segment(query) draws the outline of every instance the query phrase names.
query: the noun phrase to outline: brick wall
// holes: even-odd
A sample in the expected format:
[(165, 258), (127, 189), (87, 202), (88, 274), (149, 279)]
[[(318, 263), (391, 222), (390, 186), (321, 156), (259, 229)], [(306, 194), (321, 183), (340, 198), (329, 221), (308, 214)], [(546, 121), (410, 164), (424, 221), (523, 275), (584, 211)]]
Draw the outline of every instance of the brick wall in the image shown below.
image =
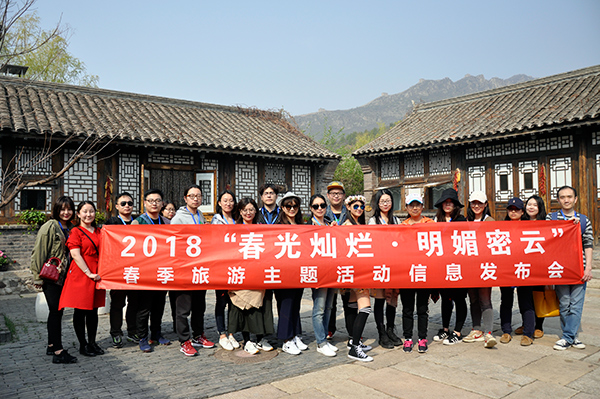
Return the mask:
[(7, 226), (0, 226), (0, 249), (4, 252), (17, 263), (11, 265), (9, 270), (29, 270), (31, 255), (35, 242), (37, 231), (29, 233), (26, 226), (20, 225), (9, 225)]

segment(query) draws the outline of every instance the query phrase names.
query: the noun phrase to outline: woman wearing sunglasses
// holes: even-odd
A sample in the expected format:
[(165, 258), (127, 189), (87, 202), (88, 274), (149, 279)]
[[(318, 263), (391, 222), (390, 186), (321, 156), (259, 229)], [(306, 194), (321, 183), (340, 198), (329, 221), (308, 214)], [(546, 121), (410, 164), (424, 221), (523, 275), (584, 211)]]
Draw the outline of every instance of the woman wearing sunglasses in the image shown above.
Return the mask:
[[(375, 297), (374, 312), (375, 319), (379, 336), (379, 343), (381, 347), (388, 349), (392, 349), (396, 346), (402, 345), (402, 340), (394, 332), (396, 310), (398, 299), (399, 289), (371, 289), (371, 295)], [(369, 220), (368, 225), (396, 225), (400, 224), (400, 220), (393, 214), (394, 205), (393, 196), (390, 190), (386, 189), (382, 189), (377, 192), (374, 198), (374, 214)], [(387, 302), (385, 313), (387, 324), (387, 331), (384, 321), (384, 306)]]
[[(274, 291), (277, 302), (277, 306), (279, 318), (277, 332), (277, 337), (284, 342), (282, 350), (288, 354), (297, 355), (302, 351), (308, 349), (307, 345), (303, 343), (300, 337), (302, 333), (300, 315), (301, 300), (303, 293), (303, 288), (298, 289), (279, 289)], [(303, 224), (303, 219), (300, 207), (301, 199), (292, 192), (288, 192), (280, 199), (278, 204), (283, 212), (282, 216), (275, 224), (294, 225), (299, 225)]]
[[(358, 313), (350, 312), (345, 312), (346, 322), (347, 326), (352, 326), (352, 331), (347, 331), (352, 338), (348, 341), (348, 357), (354, 360), (369, 362), (374, 359), (364, 353), (372, 348), (362, 343), (361, 337), (369, 315), (371, 312), (369, 289), (352, 289), (350, 294), (349, 305), (349, 309), (358, 309)], [(366, 201), (365, 197), (361, 195), (353, 195), (346, 198), (345, 203), (349, 213), (347, 220), (343, 224), (343, 226), (356, 225), (365, 225), (365, 217), (364, 212)]]
[[(230, 299), (233, 306), (229, 306), (228, 323), (229, 339), (233, 348), (239, 347), (238, 343), (235, 339), (232, 334), (236, 332), (242, 332), (242, 336), (244, 340), (244, 350), (250, 354), (257, 354), (259, 350), (268, 351), (274, 350), (273, 348), (264, 336), (274, 332), (273, 326), (272, 295), (264, 290), (233, 290), (228, 292)], [(244, 198), (240, 200), (234, 213), (238, 214), (236, 224), (252, 225), (258, 223), (259, 217), (259, 211), (258, 206), (252, 198)], [(256, 341), (251, 341), (250, 333), (256, 334)], [(228, 197), (222, 195), (220, 200), (223, 204), (223, 199)], [(227, 344), (222, 345), (225, 349)], [(235, 201), (235, 196), (231, 196)]]
[[(312, 288), (312, 295), (313, 302), (312, 319), (313, 327), (317, 344), (317, 352), (330, 357), (336, 356), (338, 348), (326, 341), (334, 294), (337, 289), (329, 288)], [(312, 216), (308, 224), (322, 226), (328, 226), (332, 223), (325, 215), (327, 207), (324, 195), (316, 194), (310, 198), (309, 205)]]

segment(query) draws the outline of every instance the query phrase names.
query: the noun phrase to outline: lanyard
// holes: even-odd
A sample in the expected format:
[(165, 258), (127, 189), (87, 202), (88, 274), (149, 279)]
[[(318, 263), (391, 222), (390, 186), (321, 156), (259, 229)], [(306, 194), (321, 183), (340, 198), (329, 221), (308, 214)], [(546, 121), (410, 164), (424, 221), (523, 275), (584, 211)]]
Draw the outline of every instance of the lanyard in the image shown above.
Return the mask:
[(270, 212), (267, 211), (267, 213), (265, 216), (265, 209), (263, 206), (261, 209), (261, 213), (262, 213), (264, 218), (268, 225), (269, 224), (274, 224), (274, 223), (277, 219), (279, 215), (280, 209), (279, 207), (275, 208), (277, 209), (277, 214), (274, 220)]
[[(127, 224), (124, 220), (119, 214), (118, 217), (121, 221), (122, 221), (123, 225), (127, 225)], [(160, 216), (159, 217), (160, 219)]]
[[(155, 224), (152, 219), (147, 213), (146, 211), (145, 213), (146, 215), (152, 224), (155, 225)], [(159, 223), (158, 223), (159, 225), (162, 224), (160, 215), (159, 214), (158, 219)]]
[[(226, 224), (230, 224), (229, 223), (225, 215), (221, 215)], [(236, 224), (235, 219), (234, 221), (232, 217), (233, 224)]]
[(61, 222), (59, 220), (58, 222), (60, 227), (63, 232), (64, 236), (68, 238), (69, 234), (68, 235), (68, 230), (64, 228)]
[(317, 220), (315, 216), (313, 216), (312, 219), (317, 225), (321, 226), (322, 224)]
[(380, 218), (380, 222), (381, 222), (380, 224), (386, 225), (389, 223), (385, 222), (385, 221), (381, 215)]
[(194, 224), (202, 224), (200, 217), (200, 215), (198, 215), (198, 221), (197, 223), (193, 213), (189, 210), (189, 207), (188, 209), (186, 205), (186, 208), (191, 215), (193, 220)]
[[(567, 220), (568, 220), (566, 215), (564, 214), (562, 209), (561, 208), (560, 212), (564, 219)], [(574, 217), (577, 218), (577, 213), (578, 212), (574, 211)]]

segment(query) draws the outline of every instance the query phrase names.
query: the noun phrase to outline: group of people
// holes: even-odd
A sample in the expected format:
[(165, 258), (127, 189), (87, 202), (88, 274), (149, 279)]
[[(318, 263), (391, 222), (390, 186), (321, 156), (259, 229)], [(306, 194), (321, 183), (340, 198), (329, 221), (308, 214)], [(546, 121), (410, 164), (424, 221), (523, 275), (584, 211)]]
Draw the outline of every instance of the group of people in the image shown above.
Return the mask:
[[(432, 339), (447, 345), (463, 342), (483, 342), (488, 349), (498, 344), (492, 333), (493, 317), (491, 288), (413, 289), (365, 289), (312, 288), (312, 320), (317, 352), (325, 356), (336, 356), (339, 348), (329, 342), (336, 331), (337, 296), (342, 298), (344, 320), (348, 336), (348, 358), (368, 362), (374, 359), (366, 353), (373, 348), (363, 342), (362, 337), (369, 314), (374, 313), (380, 347), (391, 349), (400, 345), (406, 353), (413, 350), (414, 313), (417, 313), (417, 351), (424, 354), (428, 349), (429, 299), (441, 298), (442, 327)], [(40, 228), (32, 255), (32, 269), (35, 285), (43, 290), (49, 307), (47, 355), (52, 355), (52, 363), (73, 363), (77, 361), (61, 344), (61, 324), (64, 307), (74, 308), (73, 323), (82, 356), (97, 356), (105, 353), (97, 343), (98, 308), (104, 305), (106, 292), (96, 289), (100, 234), (95, 222), (96, 207), (92, 202), (85, 201), (75, 206), (70, 197), (60, 197), (53, 206), (51, 219)], [(317, 193), (309, 199), (310, 216), (303, 217), (300, 197), (291, 192), (279, 196), (279, 186), (265, 183), (259, 190), (261, 206), (252, 198), (237, 199), (232, 191), (226, 190), (219, 194), (212, 224), (310, 224), (324, 226), (339, 226), (372, 224), (409, 226), (424, 223), (468, 221), (475, 222), (492, 220), (485, 192), (471, 192), (465, 218), (455, 189), (445, 189), (435, 204), (438, 212), (433, 220), (423, 215), (424, 199), (418, 194), (407, 194), (405, 201), (408, 218), (401, 221), (394, 213), (394, 200), (391, 190), (378, 190), (373, 201), (374, 215), (367, 220), (365, 214), (366, 198), (361, 195), (346, 196), (343, 183), (333, 182), (327, 186), (327, 197)], [(242, 347), (233, 334), (242, 333), (243, 350), (251, 354), (274, 349), (268, 337), (279, 339), (283, 352), (296, 356), (309, 347), (302, 341), (300, 312), (303, 288), (268, 290), (215, 290), (216, 299), (214, 313), (219, 336), (218, 343), (225, 351)], [(507, 220), (572, 220), (582, 225), (585, 272), (582, 285), (557, 286), (563, 334), (553, 348), (560, 350), (586, 347), (577, 338), (587, 281), (591, 278), (593, 236), (591, 223), (586, 217), (574, 211), (578, 193), (571, 187), (561, 187), (556, 195), (562, 210), (547, 215), (541, 197), (533, 196), (524, 202), (518, 198), (509, 200)], [(110, 333), (113, 347), (120, 348), (126, 345), (122, 330), (124, 308), (126, 304), (127, 340), (137, 343), (142, 352), (152, 352), (152, 345), (170, 345), (171, 341), (163, 336), (161, 327), (167, 291), (110, 290)], [(205, 224), (206, 220), (199, 209), (202, 202), (202, 188), (191, 184), (183, 194), (184, 205), (178, 208), (174, 203), (165, 201), (161, 190), (153, 189), (144, 192), (144, 213), (134, 218), (133, 196), (126, 192), (118, 194), (116, 204), (117, 215), (107, 220), (106, 224), (142, 224), (158, 226), (165, 224)], [(180, 351), (186, 356), (197, 356), (199, 348), (211, 348), (216, 345), (205, 336), (206, 290), (169, 291), (173, 323), (180, 345)], [(527, 346), (543, 335), (543, 320), (535, 317), (532, 292), (539, 287), (517, 287), (518, 303), (524, 324), (514, 332), (523, 334), (521, 345)], [(501, 287), (500, 317), (502, 330), (501, 343), (508, 343), (512, 338), (512, 315), (514, 287)], [(60, 276), (56, 282), (39, 278), (43, 264), (51, 257), (60, 258)], [(395, 334), (395, 320), (399, 296), (402, 306), (402, 338)], [(462, 332), (467, 314), (467, 295), (470, 301), (472, 331), (463, 338)], [(275, 329), (272, 303), (276, 299), (278, 322)], [(456, 312), (454, 329), (449, 328), (454, 307)]]

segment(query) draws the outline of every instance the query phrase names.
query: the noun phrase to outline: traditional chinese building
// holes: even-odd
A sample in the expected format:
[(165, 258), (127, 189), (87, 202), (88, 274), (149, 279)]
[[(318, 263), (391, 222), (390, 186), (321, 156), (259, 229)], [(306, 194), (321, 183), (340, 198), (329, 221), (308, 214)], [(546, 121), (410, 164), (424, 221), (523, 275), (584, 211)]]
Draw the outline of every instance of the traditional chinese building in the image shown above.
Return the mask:
[[(166, 200), (175, 200), (181, 205), (184, 187), (195, 182), (203, 187), (202, 211), (208, 214), (214, 213), (217, 193), (225, 189), (232, 189), (237, 196), (258, 198), (257, 187), (266, 182), (280, 185), (283, 191), (292, 190), (306, 202), (313, 193), (326, 191), (326, 185), (332, 178), (339, 157), (303, 134), (280, 113), (245, 108), (224, 106), (70, 85), (38, 82), (2, 76), (0, 80), (0, 160), (4, 190), (9, 188), (6, 184), (11, 171), (16, 171), (29, 181), (38, 181), (61, 169), (77, 152), (82, 142), (99, 138), (98, 153), (80, 160), (61, 177), (37, 186), (26, 188), (7, 206), (0, 210), (0, 222), (12, 221), (21, 210), (34, 208), (49, 211), (55, 198), (63, 194), (71, 196), (75, 202), (90, 200), (97, 204), (99, 209), (111, 213), (117, 192), (131, 192), (139, 212), (141, 193), (150, 188), (160, 188), (165, 194)], [(51, 156), (43, 156), (68, 140), (67, 144)]]
[(403, 210), (404, 198), (410, 191), (424, 195), (426, 209), (432, 210), (442, 190), (453, 186), (458, 189), (460, 200), (466, 204), (470, 192), (478, 190), (486, 192), (493, 216), (498, 220), (504, 219), (507, 200), (515, 196), (524, 200), (534, 194), (541, 195), (550, 209), (557, 210), (556, 189), (564, 185), (571, 185), (579, 191), (578, 211), (588, 215), (594, 223), (596, 237), (599, 237), (600, 176), (600, 65), (501, 88), (437, 102), (417, 105), (410, 115), (380, 137), (359, 149), (353, 154), (361, 163), (365, 178), (365, 193), (368, 197), (381, 188), (390, 188), (395, 194), (397, 211)]

